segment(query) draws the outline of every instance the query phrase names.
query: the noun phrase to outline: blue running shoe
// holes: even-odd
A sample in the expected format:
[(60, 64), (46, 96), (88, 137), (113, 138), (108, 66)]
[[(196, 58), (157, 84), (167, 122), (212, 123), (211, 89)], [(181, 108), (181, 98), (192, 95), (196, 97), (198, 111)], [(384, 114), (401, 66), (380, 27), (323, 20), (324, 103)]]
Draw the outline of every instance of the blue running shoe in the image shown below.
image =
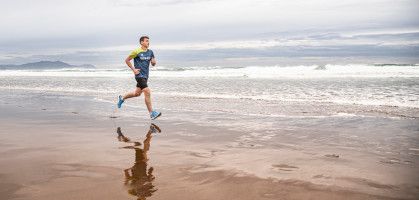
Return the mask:
[(152, 111), (150, 114), (150, 118), (153, 120), (160, 116), (161, 116), (161, 112), (156, 111)]
[(117, 104), (119, 109), (120, 107), (121, 109), (121, 107), (124, 102), (124, 101), (121, 95), (119, 95), (118, 99), (119, 99)]

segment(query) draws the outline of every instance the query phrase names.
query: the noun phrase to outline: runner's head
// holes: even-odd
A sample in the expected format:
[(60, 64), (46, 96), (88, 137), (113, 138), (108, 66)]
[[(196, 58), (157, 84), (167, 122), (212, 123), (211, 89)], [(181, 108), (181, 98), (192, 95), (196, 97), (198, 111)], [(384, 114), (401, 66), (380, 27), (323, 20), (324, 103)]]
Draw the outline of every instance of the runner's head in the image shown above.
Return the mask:
[(139, 41), (141, 46), (145, 48), (148, 48), (149, 46), (149, 37), (147, 36), (141, 36)]

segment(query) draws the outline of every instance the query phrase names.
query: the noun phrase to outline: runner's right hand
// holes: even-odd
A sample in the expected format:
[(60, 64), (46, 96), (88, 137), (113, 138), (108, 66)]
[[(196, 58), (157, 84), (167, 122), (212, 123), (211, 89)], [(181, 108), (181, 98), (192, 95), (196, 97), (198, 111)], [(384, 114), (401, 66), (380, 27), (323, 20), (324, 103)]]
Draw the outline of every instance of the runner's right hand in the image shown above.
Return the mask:
[(134, 69), (133, 72), (135, 75), (139, 74), (140, 72), (140, 70), (138, 69)]

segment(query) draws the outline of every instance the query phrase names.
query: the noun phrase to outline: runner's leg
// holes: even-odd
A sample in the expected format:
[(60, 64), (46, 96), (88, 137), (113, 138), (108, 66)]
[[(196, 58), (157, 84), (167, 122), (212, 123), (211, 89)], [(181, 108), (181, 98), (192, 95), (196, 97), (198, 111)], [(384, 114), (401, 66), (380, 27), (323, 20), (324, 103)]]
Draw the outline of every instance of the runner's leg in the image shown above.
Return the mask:
[(146, 88), (145, 88), (141, 91), (144, 92), (145, 99), (145, 103), (150, 114), (152, 111), (151, 96), (151, 91), (148, 87)]
[(141, 88), (137, 87), (134, 91), (128, 93), (123, 96), (123, 100), (125, 100), (129, 98), (136, 97), (140, 96), (142, 92)]

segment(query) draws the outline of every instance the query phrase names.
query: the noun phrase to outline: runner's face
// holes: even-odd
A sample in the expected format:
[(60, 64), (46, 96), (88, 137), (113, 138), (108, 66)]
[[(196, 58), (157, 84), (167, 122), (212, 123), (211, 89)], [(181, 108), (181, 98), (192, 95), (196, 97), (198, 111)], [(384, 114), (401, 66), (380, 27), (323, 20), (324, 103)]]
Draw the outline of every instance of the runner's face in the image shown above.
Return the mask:
[(149, 39), (145, 38), (140, 44), (144, 47), (147, 48), (149, 47)]

